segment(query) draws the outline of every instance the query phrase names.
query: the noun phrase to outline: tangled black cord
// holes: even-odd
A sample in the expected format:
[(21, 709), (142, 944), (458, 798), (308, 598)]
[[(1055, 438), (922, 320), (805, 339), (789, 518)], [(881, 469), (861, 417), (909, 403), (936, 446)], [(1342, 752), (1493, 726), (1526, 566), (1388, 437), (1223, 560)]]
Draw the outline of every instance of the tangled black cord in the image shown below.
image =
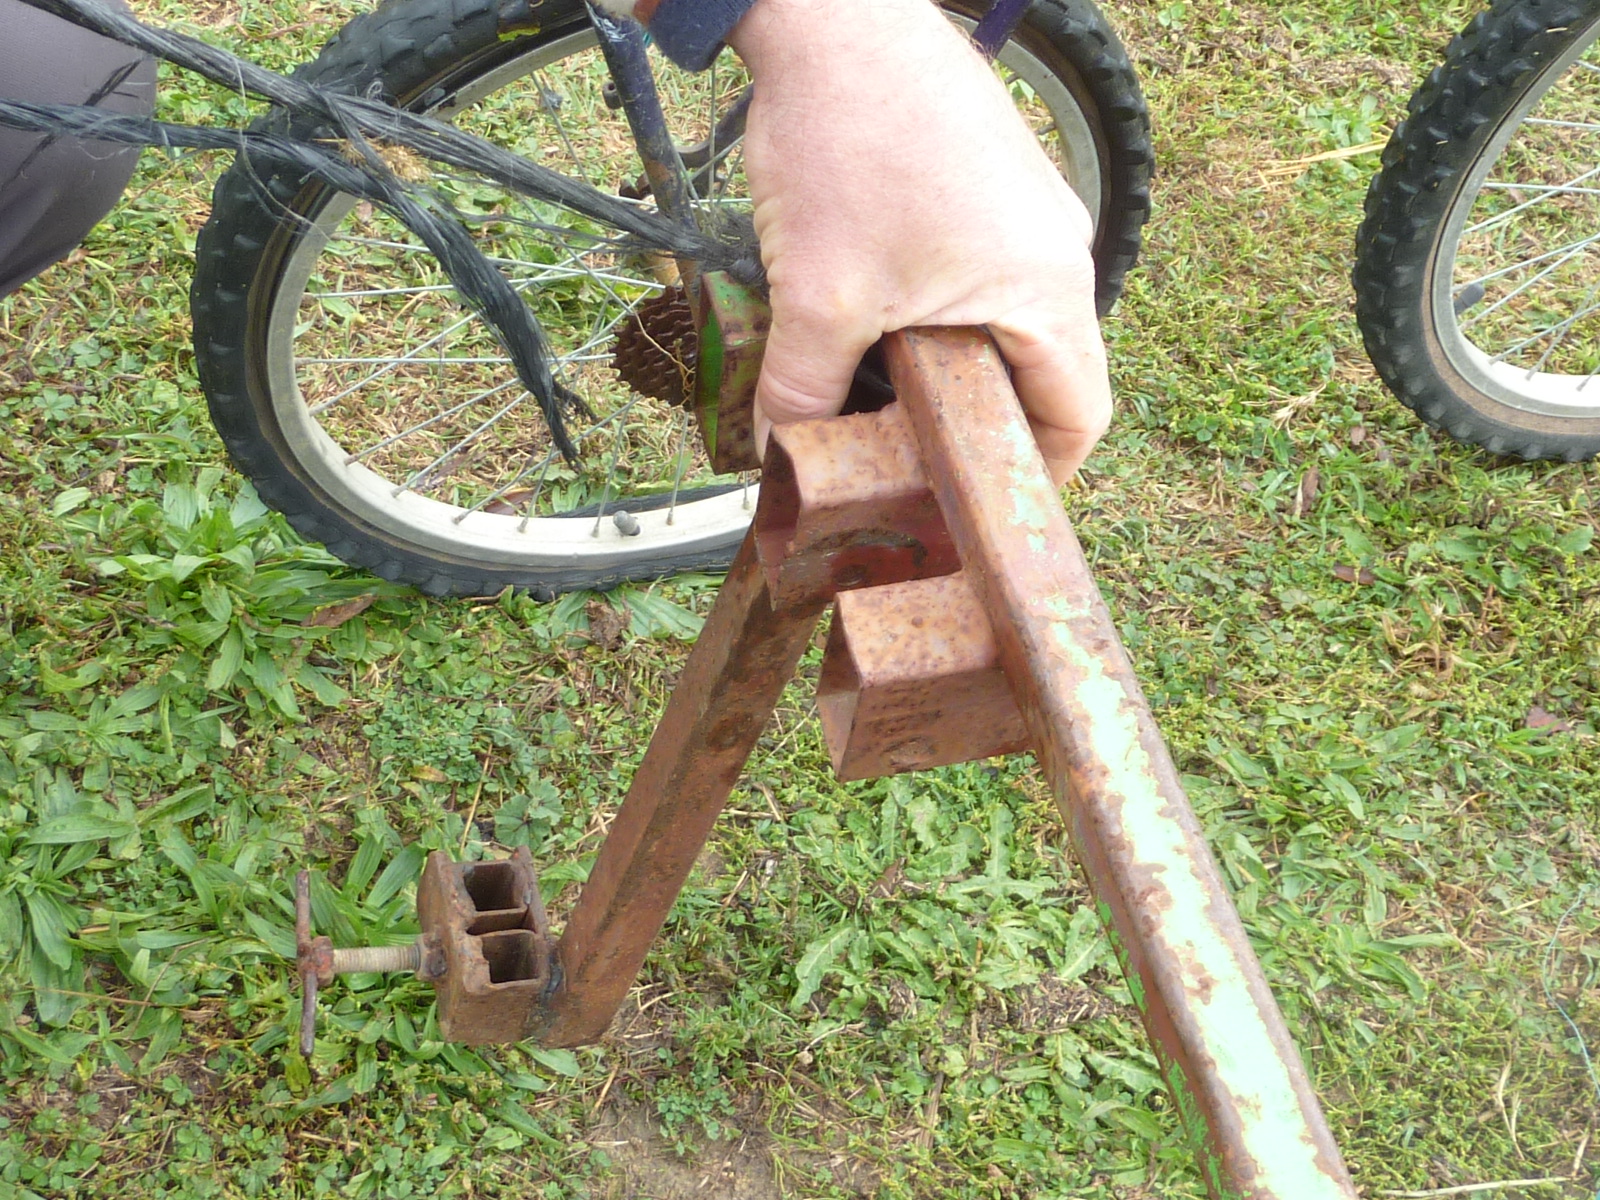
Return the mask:
[(493, 328), (525, 388), (538, 402), (557, 448), (570, 463), (578, 454), (563, 418), (568, 411), (591, 415), (581, 398), (554, 378), (545, 334), (509, 280), (476, 248), (465, 219), (441, 194), (401, 179), (384, 159), (383, 148), (395, 146), (493, 181), (511, 190), (567, 209), (625, 234), (613, 243), (621, 250), (655, 250), (694, 260), (707, 270), (725, 270), (746, 282), (757, 283), (763, 276), (753, 236), (720, 237), (673, 221), (528, 160), (434, 118), (396, 109), (380, 102), (284, 76), (189, 36), (150, 27), (95, 0), (22, 0), (26, 4), (191, 71), (223, 87), (260, 97), (291, 114), (293, 128), (316, 129), (310, 138), (272, 131), (174, 124), (82, 106), (42, 104), (0, 99), (0, 125), (31, 132), (131, 145), (232, 150), (250, 160), (288, 168), (386, 209), (425, 243), (465, 302)]

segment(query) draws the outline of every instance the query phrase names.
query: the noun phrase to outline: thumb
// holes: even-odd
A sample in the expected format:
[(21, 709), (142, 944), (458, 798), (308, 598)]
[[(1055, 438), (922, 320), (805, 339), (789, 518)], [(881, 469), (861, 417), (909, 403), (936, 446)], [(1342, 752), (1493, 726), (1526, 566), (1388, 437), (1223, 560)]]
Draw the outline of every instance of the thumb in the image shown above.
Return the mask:
[(989, 328), (1011, 369), (1013, 382), (1042, 455), (1056, 485), (1062, 485), (1075, 474), (1109, 425), (1113, 409), (1104, 348), (1092, 311), (1084, 311), (1076, 319), (1058, 325), (1046, 336), (1033, 330), (992, 324)]
[(756, 435), (759, 449), (764, 453), (767, 434), (771, 425), (835, 415), (842, 409), (858, 364), (878, 335), (844, 320), (823, 320), (810, 317), (787, 316), (775, 305), (755, 400)]

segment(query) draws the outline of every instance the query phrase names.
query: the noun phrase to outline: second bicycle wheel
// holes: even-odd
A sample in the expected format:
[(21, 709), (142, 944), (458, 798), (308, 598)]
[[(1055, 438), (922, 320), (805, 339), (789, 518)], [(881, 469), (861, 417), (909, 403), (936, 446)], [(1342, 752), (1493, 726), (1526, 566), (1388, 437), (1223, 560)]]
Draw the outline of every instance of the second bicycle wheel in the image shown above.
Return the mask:
[[(663, 257), (618, 253), (592, 222), (475, 179), (437, 175), (429, 182), (474, 222), (474, 237), (524, 296), (555, 347), (557, 376), (586, 399), (595, 418), (574, 428), (584, 458), (575, 468), (555, 454), (540, 416), (488, 328), (458, 303), (443, 273), (417, 240), (385, 213), (318, 184), (241, 161), (217, 185), (213, 217), (199, 237), (193, 294), (197, 364), (215, 422), (234, 461), (299, 531), (347, 561), (433, 594), (491, 594), (511, 585), (542, 596), (727, 563), (753, 507), (754, 480), (712, 475), (682, 406), (630, 391), (611, 367), (618, 334), (638, 312), (652, 340), (675, 332), (653, 304), (675, 272)], [(627, 188), (641, 174), (624, 118), (607, 104), (605, 67), (579, 0), (544, 0), (536, 34), (503, 29), (500, 0), (393, 0), (344, 30), (299, 76), (446, 117), (470, 131), (609, 192)], [(1144, 106), (1122, 48), (1087, 0), (1037, 0), (999, 65), (1018, 103), (1098, 218), (1096, 256), (1105, 308), (1135, 255), (1146, 210), (1150, 157)], [(677, 141), (702, 146), (748, 82), (731, 55), (710, 71), (691, 76), (657, 60), (659, 87)], [(715, 147), (721, 167), (702, 187), (704, 204), (737, 210), (744, 192), (737, 145)], [(971, 22), (983, 5), (947, 2), (952, 18)]]
[(1390, 389), (1429, 423), (1494, 452), (1533, 458), (1581, 460), (1600, 452), (1600, 78), (1600, 0), (1504, 0), (1476, 18), (1452, 43), (1442, 64), (1412, 98), (1406, 119), (1394, 134), (1369, 193), (1357, 245), (1357, 313), (1370, 356)]

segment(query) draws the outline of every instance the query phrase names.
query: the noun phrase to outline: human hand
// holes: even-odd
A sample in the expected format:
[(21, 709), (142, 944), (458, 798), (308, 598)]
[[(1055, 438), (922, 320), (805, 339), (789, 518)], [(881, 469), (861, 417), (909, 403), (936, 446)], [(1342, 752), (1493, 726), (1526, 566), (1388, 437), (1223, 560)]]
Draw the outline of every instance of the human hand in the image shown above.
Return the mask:
[(763, 444), (770, 424), (837, 414), (862, 354), (885, 332), (917, 325), (986, 325), (1005, 357), (1047, 466), (1058, 485), (1074, 474), (1108, 425), (1112, 403), (1095, 310), (1090, 217), (1019, 116), (1006, 90), (966, 39), (929, 0), (759, 0), (728, 38), (756, 79), (743, 150), (771, 292), (773, 320), (756, 400), (757, 436)]

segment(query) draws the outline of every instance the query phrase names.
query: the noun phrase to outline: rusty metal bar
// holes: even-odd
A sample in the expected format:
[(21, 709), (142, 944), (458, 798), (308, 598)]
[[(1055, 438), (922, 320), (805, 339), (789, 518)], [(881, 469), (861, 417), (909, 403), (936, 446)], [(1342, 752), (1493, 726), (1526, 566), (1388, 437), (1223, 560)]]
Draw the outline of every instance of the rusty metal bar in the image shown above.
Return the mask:
[(409, 972), (425, 974), (430, 963), (423, 937), (402, 945), (335, 948), (327, 936), (313, 936), (309, 870), (300, 870), (295, 877), (295, 920), (297, 967), (302, 993), (299, 1046), (302, 1056), (310, 1057), (314, 1050), (316, 1003), (319, 990), (328, 987), (338, 974)]
[(772, 606), (751, 533), (739, 551), (602, 848), (556, 950), (559, 984), (531, 1035), (546, 1045), (569, 1046), (597, 1041), (621, 1005), (713, 825), (810, 638), (825, 600), (815, 598), (783, 609)]
[[(558, 945), (553, 947), (527, 850), (500, 864), (456, 864), (432, 855), (418, 896), (424, 934), (405, 960), (438, 986), (445, 1037), (569, 1046), (598, 1040), (622, 1003), (828, 601), (842, 593), (819, 698), (841, 774), (865, 776), (1033, 746), (1048, 777), (1211, 1193), (1220, 1200), (1354, 1200), (1355, 1191), (1038, 451), (995, 346), (981, 330), (911, 330), (888, 338), (886, 360), (901, 404), (882, 411), (774, 430), (758, 512)], [(748, 411), (766, 334), (762, 304), (724, 280), (702, 293), (712, 355), (701, 357), (701, 408), (714, 450), (743, 457), (753, 452)], [(306, 1002), (305, 1043), (316, 989), (329, 983), (340, 962), (327, 939), (311, 937), (308, 878), (297, 879), (297, 943)]]
[(954, 573), (961, 566), (920, 461), (915, 441), (901, 405), (881, 411), (774, 427), (769, 441), (755, 523), (758, 550), (775, 602), (782, 605), (829, 598), (838, 590), (877, 586)]
[(817, 690), (818, 712), (837, 777), (844, 780), (865, 779), (1026, 751), (1031, 744), (999, 660), (991, 625), (964, 572), (842, 593), (837, 603)]
[(1212, 1195), (1243, 1200), (1354, 1200), (1355, 1190), (1203, 836), (1010, 385), (1005, 365), (987, 335), (978, 330), (915, 330), (893, 335), (887, 348), (891, 377), (915, 429), (927, 470), (967, 572), (992, 619), (1002, 662), (1146, 1024)]
[(331, 943), (325, 938), (314, 938), (311, 929), (310, 871), (302, 870), (296, 874), (295, 886), (297, 971), (300, 980), (302, 1004), (301, 1009), (299, 1047), (302, 1056), (309, 1058), (314, 1050), (314, 1039), (316, 1004), (319, 988), (333, 981)]

